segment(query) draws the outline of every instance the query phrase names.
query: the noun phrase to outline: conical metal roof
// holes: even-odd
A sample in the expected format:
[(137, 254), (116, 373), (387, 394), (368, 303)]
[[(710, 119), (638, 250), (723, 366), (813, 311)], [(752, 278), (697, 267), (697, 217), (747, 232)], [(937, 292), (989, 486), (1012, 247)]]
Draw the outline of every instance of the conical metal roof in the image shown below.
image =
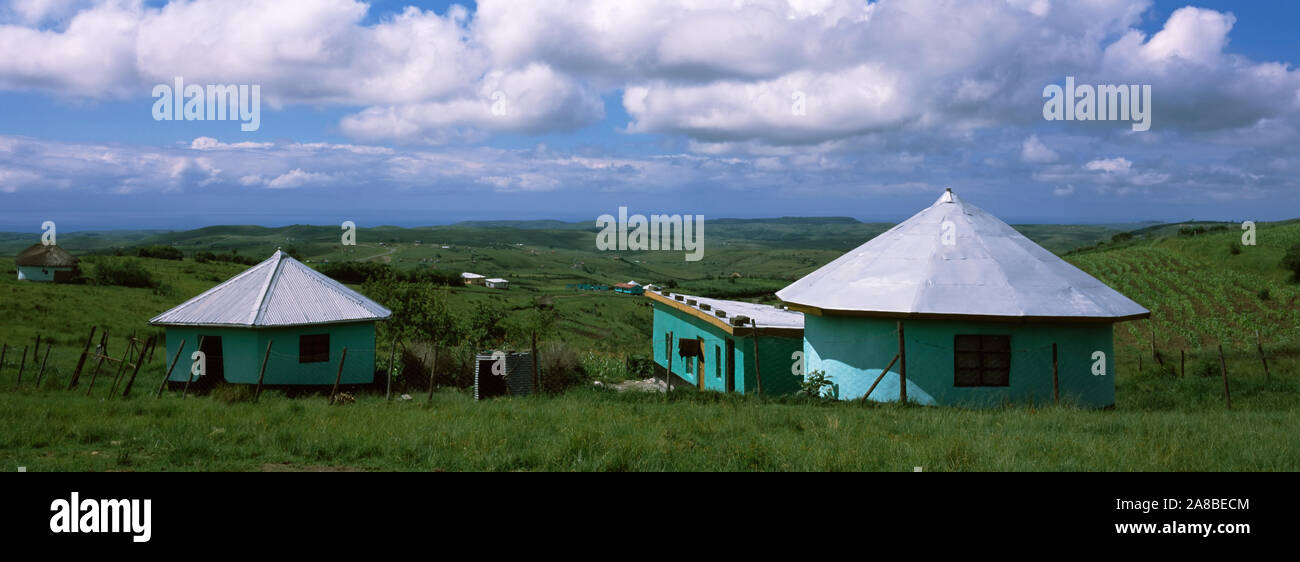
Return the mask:
[(150, 320), (153, 325), (201, 325), (259, 327), (352, 322), (387, 318), (392, 314), (389, 310), (351, 289), (277, 250), (273, 256), (190, 300)]
[(989, 213), (963, 201), (949, 190), (928, 208), (776, 293), (793, 308), (816, 314), (841, 314), (875, 316), (984, 318), (1002, 320), (1041, 320), (1110, 321), (1148, 317), (1150, 311), (1035, 243)]

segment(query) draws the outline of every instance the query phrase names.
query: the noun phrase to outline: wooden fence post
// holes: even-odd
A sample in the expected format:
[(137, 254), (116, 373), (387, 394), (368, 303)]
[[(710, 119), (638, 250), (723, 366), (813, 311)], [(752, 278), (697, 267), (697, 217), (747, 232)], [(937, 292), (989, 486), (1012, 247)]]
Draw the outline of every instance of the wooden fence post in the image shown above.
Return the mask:
[(390, 355), (386, 371), (387, 375), (386, 392), (386, 400), (391, 400), (391, 394), (392, 372), (394, 367), (393, 363), (394, 359), (395, 351), (397, 344), (397, 339), (395, 336), (390, 347)]
[(170, 376), (178, 361), (182, 351), (185, 347), (186, 341), (182, 339), (174, 356), (171, 363), (168, 367), (161, 383), (156, 393), (156, 398), (160, 398), (163, 390), (165, 388)]
[(1221, 362), (1221, 372), (1223, 377), (1225, 397), (1227, 409), (1231, 410), (1231, 401), (1230, 394), (1227, 371), (1226, 370), (1226, 360), (1225, 360), (1222, 348), (1222, 344), (1218, 344), (1219, 355)]
[(898, 333), (900, 376), (900, 403), (905, 404), (908, 402), (906, 380), (906, 357), (905, 352), (904, 329), (903, 323), (900, 319), (897, 324), (898, 329)]
[(433, 348), (433, 363), (429, 363), (429, 398), (424, 402), (426, 403), (433, 402), (433, 386), (435, 381), (437, 381), (438, 365), (438, 347), (437, 343), (434, 343)]
[(534, 330), (531, 335), (531, 360), (533, 384), (533, 394), (540, 394), (539, 364), (537, 346), (537, 335)]
[(1152, 356), (1162, 367), (1163, 365), (1163, 359), (1159, 355), (1156, 348), (1155, 342), (1154, 329), (1154, 325), (1149, 322), (1150, 336), (1150, 341)]
[[(110, 388), (109, 394), (110, 398), (117, 390), (118, 385), (125, 371), (132, 352), (136, 350), (137, 345), (134, 339), (128, 338), (128, 346), (121, 359), (114, 377), (113, 382)], [(144, 351), (141, 347), (140, 351)]]
[(1185, 350), (1180, 349), (1180, 378), (1185, 377)]
[(756, 395), (762, 396), (762, 383), (760, 367), (760, 363), (757, 325), (755, 320), (752, 318), (750, 319), (754, 352), (754, 363), (756, 378)]
[(96, 330), (96, 326), (92, 326), (85, 345), (70, 380), (68, 390), (71, 390), (77, 383), (82, 369), (85, 363)]
[(1268, 366), (1262, 346), (1260, 338), (1259, 330), (1256, 328), (1257, 350), (1259, 355), (1266, 375), (1266, 379), (1270, 379), (1271, 377)]
[(861, 405), (867, 402), (869, 396), (899, 358), (899, 354), (896, 354), (869, 387), (867, 391), (860, 400)]
[(347, 352), (347, 347), (343, 347), (336, 378), (327, 403), (333, 404), (335, 395), (337, 394), (339, 385), (340, 383)]
[(5, 357), (7, 354), (7, 344), (0, 344), (0, 372), (3, 372), (4, 362)]
[(43, 378), (43, 376), (52, 346), (47, 339), (46, 344), (46, 350), (43, 358), (41, 362), (40, 367), (36, 381), (37, 388), (39, 388)]
[(673, 383), (673, 375), (672, 371), (673, 357), (672, 349), (674, 344), (674, 331), (668, 331), (667, 360), (666, 392), (671, 392)]
[(1058, 350), (1057, 343), (1052, 343), (1052, 370), (1053, 394), (1055, 404), (1059, 405), (1059, 383)]
[(266, 367), (272, 347), (273, 340), (270, 340), (266, 349), (263, 360), (260, 367), (258, 380), (255, 392), (254, 401), (258, 401), (260, 398), (260, 394), (263, 384)]
[(152, 352), (152, 349), (155, 344), (155, 336), (150, 336), (141, 349), (135, 365), (129, 378), (123, 386), (122, 398), (128, 398), (131, 389), (138, 373), (146, 361), (146, 354)]
[(19, 369), (16, 383), (16, 387), (20, 386), (22, 377), (24, 371), (28, 348), (24, 346), (22, 358)]

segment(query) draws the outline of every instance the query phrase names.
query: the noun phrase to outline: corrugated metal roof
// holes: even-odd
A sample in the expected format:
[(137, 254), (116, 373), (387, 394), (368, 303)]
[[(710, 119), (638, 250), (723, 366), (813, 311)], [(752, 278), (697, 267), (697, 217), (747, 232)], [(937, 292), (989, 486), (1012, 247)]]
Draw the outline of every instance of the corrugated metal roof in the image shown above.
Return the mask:
[[(709, 315), (717, 316), (716, 311), (723, 310), (727, 316), (718, 318), (719, 322), (730, 324), (737, 317), (743, 316), (755, 321), (759, 329), (777, 328), (782, 329), (804, 329), (804, 314), (770, 305), (686, 295), (678, 293), (663, 293), (663, 298), (669, 301), (674, 306), (699, 310)], [(750, 323), (746, 322), (740, 327), (749, 327)], [(677, 296), (683, 297), (683, 301), (676, 301)], [(705, 310), (701, 305), (708, 305), (709, 309)], [(686, 301), (695, 301), (694, 305)]]
[[(958, 316), (1081, 319), (1118, 319), (1147, 317), (1150, 311), (1036, 244), (989, 213), (962, 201), (949, 191), (928, 208), (776, 293), (786, 303), (814, 308), (830, 313), (837, 311), (906, 316)], [(951, 221), (952, 244), (944, 244), (944, 224)]]
[(392, 314), (389, 310), (351, 289), (277, 250), (273, 256), (190, 300), (150, 320), (153, 325), (279, 326), (347, 322), (388, 318)]

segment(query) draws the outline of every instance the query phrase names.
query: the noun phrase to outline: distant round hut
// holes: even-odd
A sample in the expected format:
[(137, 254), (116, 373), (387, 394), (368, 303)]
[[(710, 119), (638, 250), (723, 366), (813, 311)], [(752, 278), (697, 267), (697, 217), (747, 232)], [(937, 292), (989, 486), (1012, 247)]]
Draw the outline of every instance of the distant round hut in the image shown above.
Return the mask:
[(57, 245), (39, 243), (26, 248), (16, 256), (15, 261), (19, 280), (43, 282), (67, 282), (79, 276), (79, 259)]

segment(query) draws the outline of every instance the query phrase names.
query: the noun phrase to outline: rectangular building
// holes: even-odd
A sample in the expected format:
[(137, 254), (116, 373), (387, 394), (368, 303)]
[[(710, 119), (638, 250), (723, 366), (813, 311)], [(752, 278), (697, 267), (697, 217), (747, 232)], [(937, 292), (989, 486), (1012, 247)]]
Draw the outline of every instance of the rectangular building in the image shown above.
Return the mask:
[(658, 374), (663, 377), (670, 372), (675, 385), (689, 385), (704, 390), (745, 393), (757, 392), (761, 374), (763, 394), (789, 394), (799, 390), (802, 379), (803, 314), (774, 306), (669, 293), (658, 289), (645, 291), (654, 308), (652, 347)]

